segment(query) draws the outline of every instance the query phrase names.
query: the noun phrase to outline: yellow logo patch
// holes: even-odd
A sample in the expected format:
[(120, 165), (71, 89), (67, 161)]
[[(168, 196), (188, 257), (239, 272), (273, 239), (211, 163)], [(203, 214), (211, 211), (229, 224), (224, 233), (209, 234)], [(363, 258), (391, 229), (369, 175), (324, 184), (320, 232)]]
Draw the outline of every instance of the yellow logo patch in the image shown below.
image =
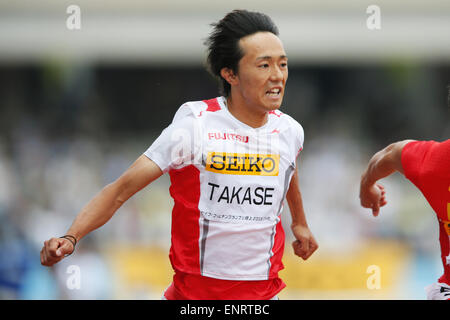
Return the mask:
[[(449, 221), (450, 219), (450, 203), (447, 203), (447, 217)], [(450, 185), (448, 191), (450, 192)], [(449, 232), (448, 234), (450, 234)]]
[(442, 221), (443, 224), (447, 234), (448, 235), (450, 236), (450, 221)]
[(245, 175), (276, 176), (278, 176), (279, 168), (280, 155), (266, 154), (249, 154), (235, 153), (213, 152), (209, 152), (207, 156), (206, 169), (207, 171), (224, 174)]

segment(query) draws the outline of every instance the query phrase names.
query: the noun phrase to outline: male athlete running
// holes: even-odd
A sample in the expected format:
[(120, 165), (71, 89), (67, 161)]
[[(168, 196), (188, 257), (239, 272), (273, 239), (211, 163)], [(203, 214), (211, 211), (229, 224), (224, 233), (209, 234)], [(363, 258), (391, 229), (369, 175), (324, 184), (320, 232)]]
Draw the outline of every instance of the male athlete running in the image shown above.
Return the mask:
[(366, 172), (361, 176), (360, 195), (361, 205), (366, 208), (371, 208), (374, 216), (379, 215), (380, 207), (386, 204), (384, 187), (375, 182), (397, 171), (401, 173), (418, 187), (436, 213), (439, 224), (439, 236), (444, 273), (436, 283), (426, 287), (427, 299), (438, 300), (450, 300), (450, 294), (450, 192), (450, 139), (443, 142), (406, 140), (393, 143), (375, 154), (369, 162)]
[(297, 121), (278, 110), (281, 105), (288, 74), (287, 57), (276, 27), (269, 17), (260, 13), (237, 10), (228, 14), (216, 24), (208, 40), (208, 60), (210, 71), (221, 80), (223, 96), (202, 101), (187, 102), (178, 109), (173, 120), (142, 156), (114, 182), (108, 185), (81, 210), (64, 238), (53, 238), (45, 242), (41, 254), (41, 264), (51, 266), (73, 252), (76, 242), (108, 221), (120, 206), (133, 195), (166, 172), (171, 176), (170, 193), (174, 200), (172, 216), (172, 241), (169, 257), (175, 272), (173, 282), (164, 293), (165, 299), (272, 299), (286, 286), (277, 274), (283, 267), (281, 259), (283, 254), (285, 238), (280, 215), (286, 198), (293, 218), (291, 228), (296, 239), (293, 243), (294, 253), (306, 260), (318, 247), (305, 219), (296, 167), (296, 159), (303, 146), (303, 129)]

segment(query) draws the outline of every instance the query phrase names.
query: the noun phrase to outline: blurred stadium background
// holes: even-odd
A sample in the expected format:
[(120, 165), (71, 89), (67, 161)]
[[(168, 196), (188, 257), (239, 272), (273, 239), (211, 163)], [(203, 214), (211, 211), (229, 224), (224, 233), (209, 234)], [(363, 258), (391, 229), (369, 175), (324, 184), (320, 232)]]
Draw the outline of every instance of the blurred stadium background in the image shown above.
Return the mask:
[[(280, 295), (280, 299), (425, 299), (424, 286), (436, 281), (442, 270), (439, 259), (438, 226), (433, 212), (421, 194), (398, 174), (385, 180), (389, 203), (376, 219), (359, 206), (359, 178), (371, 154), (387, 144), (404, 138), (442, 140), (450, 137), (449, 113), (446, 88), (450, 81), (450, 3), (445, 0), (415, 1), (287, 1), (132, 0), (126, 1), (2, 1), (0, 5), (0, 299), (159, 299), (173, 274), (168, 258), (172, 201), (168, 194), (169, 181), (167, 174), (128, 201), (106, 225), (81, 241), (75, 254), (51, 269), (40, 266), (39, 254), (43, 241), (51, 237), (63, 235), (82, 206), (104, 186), (119, 176), (153, 141), (170, 122), (177, 108), (186, 101), (210, 98), (218, 95), (215, 81), (204, 69), (205, 49), (203, 42), (210, 30), (209, 24), (218, 20), (232, 9), (243, 8), (268, 13), (278, 26), (289, 58), (289, 80), (282, 110), (297, 119), (305, 128), (305, 142), (299, 165), (300, 181), (308, 220), (321, 248), (306, 262), (292, 255), (289, 211), (286, 205), (282, 216), (287, 238), (282, 277), (288, 286)], [(81, 30), (68, 30), (66, 8), (74, 3), (81, 8)], [(381, 30), (369, 30), (366, 25), (368, 6), (374, 4), (381, 8)], [(82, 288), (71, 290), (67, 287), (69, 265), (80, 266)], [(369, 290), (370, 266), (379, 266), (382, 287)]]

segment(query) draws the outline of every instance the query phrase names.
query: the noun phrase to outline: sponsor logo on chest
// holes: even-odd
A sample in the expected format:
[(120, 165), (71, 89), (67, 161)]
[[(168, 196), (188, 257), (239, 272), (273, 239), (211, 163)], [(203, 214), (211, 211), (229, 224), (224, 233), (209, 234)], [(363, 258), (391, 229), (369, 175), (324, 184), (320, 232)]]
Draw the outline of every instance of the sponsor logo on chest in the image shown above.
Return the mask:
[(278, 176), (279, 170), (280, 155), (276, 154), (257, 154), (216, 152), (208, 152), (205, 171), (208, 171), (223, 174), (246, 175), (273, 176)]
[(224, 140), (237, 141), (245, 143), (249, 143), (249, 136), (245, 135), (235, 134), (237, 133), (213, 132), (208, 132), (208, 140)]

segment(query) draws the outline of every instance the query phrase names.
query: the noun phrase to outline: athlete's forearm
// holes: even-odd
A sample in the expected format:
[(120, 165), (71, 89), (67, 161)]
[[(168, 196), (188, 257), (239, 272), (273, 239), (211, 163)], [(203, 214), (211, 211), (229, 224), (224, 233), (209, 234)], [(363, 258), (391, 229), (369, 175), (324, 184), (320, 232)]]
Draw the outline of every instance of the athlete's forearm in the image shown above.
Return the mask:
[(390, 145), (388, 147), (376, 153), (371, 159), (368, 164), (366, 171), (362, 174), (361, 184), (364, 186), (370, 186), (377, 182), (377, 181), (390, 175), (396, 171), (394, 166), (393, 166), (391, 161), (389, 161), (390, 153)]
[(303, 203), (298, 181), (298, 173), (296, 169), (291, 180), (289, 188), (286, 197), (290, 211), (292, 219), (292, 226), (300, 225), (303, 226), (308, 227), (304, 210)]
[(386, 177), (397, 171), (403, 174), (403, 169), (401, 161), (401, 154), (404, 146), (413, 140), (404, 140), (391, 144), (385, 148), (379, 151), (373, 156), (369, 162), (366, 170), (363, 174), (361, 180), (361, 186), (365, 187), (369, 187), (376, 183), (377, 181)]
[(295, 254), (305, 260), (307, 259), (317, 250), (318, 246), (317, 242), (311, 232), (307, 223), (298, 181), (298, 174), (296, 170), (291, 181), (286, 197), (291, 212), (292, 220), (291, 229), (296, 240), (292, 244)]
[(136, 193), (153, 181), (162, 175), (162, 171), (153, 161), (142, 155), (115, 181), (102, 189), (81, 211), (77, 216), (67, 233), (74, 236), (79, 240), (90, 232), (100, 227), (110, 220), (113, 215), (121, 206), (125, 202)]
[(67, 234), (73, 235), (78, 241), (92, 231), (100, 227), (110, 220), (114, 214), (126, 200), (120, 198), (121, 188), (115, 182), (106, 186), (90, 201), (87, 204), (76, 217), (68, 231)]

